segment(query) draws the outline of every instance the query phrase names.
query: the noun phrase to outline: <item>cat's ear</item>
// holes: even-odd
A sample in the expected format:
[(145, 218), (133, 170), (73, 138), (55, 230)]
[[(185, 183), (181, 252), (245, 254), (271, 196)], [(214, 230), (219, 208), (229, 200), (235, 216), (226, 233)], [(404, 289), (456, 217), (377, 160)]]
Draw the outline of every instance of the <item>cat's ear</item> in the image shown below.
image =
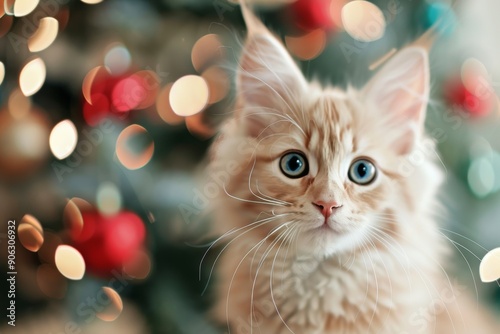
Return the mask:
[(404, 49), (392, 57), (364, 88), (362, 92), (369, 108), (374, 107), (380, 113), (380, 117), (387, 121), (385, 125), (389, 127), (388, 131), (394, 130), (397, 134), (393, 136), (394, 148), (399, 154), (407, 154), (411, 152), (419, 137), (423, 133), (426, 109), (429, 98), (429, 68), (427, 51), (421, 47), (412, 46)]
[(306, 90), (307, 83), (299, 68), (280, 41), (262, 24), (246, 6), (242, 4), (242, 9), (248, 31), (248, 37), (243, 49), (239, 64), (237, 75), (237, 88), (239, 96), (245, 107), (243, 111), (243, 117), (250, 127), (249, 131), (254, 132), (258, 131), (259, 126), (268, 126), (271, 120), (269, 118), (272, 114), (287, 112), (288, 108), (292, 107), (302, 92)]

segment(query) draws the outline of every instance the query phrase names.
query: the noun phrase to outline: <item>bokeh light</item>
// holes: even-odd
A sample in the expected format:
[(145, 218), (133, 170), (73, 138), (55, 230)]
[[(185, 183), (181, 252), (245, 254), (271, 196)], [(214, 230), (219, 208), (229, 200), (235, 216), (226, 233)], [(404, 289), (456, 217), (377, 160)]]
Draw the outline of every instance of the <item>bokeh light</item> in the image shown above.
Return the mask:
[(170, 103), (170, 91), (173, 84), (171, 83), (161, 89), (157, 97), (156, 102), (156, 109), (158, 114), (163, 121), (171, 125), (176, 125), (182, 123), (184, 120), (184, 118), (176, 114), (172, 109)]
[(36, 275), (37, 277), (37, 282), (40, 289), (47, 297), (55, 299), (61, 299), (65, 297), (67, 290), (67, 280), (61, 274), (53, 265), (47, 264), (41, 264), (37, 269)]
[(13, 9), (14, 14), (16, 17), (20, 17), (25, 16), (31, 13), (37, 6), (39, 2), (39, 0), (15, 0), (14, 6)]
[(122, 206), (122, 199), (121, 194), (119, 190), (116, 185), (110, 182), (105, 182), (100, 185), (97, 191), (96, 201), (98, 210), (104, 215), (112, 215), (117, 214), (120, 210)]
[(295, 37), (291, 36), (286, 36), (285, 39), (286, 45), (288, 49), (291, 53), (297, 57), (302, 60), (311, 60), (317, 57), (324, 51), (326, 44), (326, 32), (322, 29), (316, 29), (302, 36)]
[(151, 271), (151, 259), (147, 252), (143, 250), (140, 250), (136, 252), (131, 260), (124, 264), (123, 268), (123, 272), (130, 277), (136, 279), (146, 279), (149, 275)]
[(133, 170), (144, 167), (152, 158), (154, 151), (154, 142), (145, 128), (136, 124), (133, 124), (123, 130), (118, 137), (116, 144), (116, 155), (121, 164), (128, 169)]
[(356, 0), (346, 3), (342, 9), (341, 16), (344, 28), (351, 37), (362, 42), (371, 42), (380, 39), (384, 34), (386, 26), (386, 22), (382, 11), (374, 4), (370, 2), (362, 0)]
[(103, 310), (96, 313), (96, 316), (100, 319), (104, 321), (109, 321), (107, 322), (113, 321), (117, 319), (121, 313), (123, 309), (123, 303), (121, 298), (116, 291), (109, 287), (102, 287), (102, 291), (110, 301)]
[(57, 268), (62, 275), (69, 279), (74, 280), (79, 280), (84, 277), (85, 271), (85, 262), (82, 256), (79, 251), (72, 247), (68, 245), (61, 245), (56, 248), (55, 254), (55, 263)]
[(20, 120), (28, 116), (32, 107), (30, 98), (24, 96), (20, 89), (14, 89), (9, 97), (8, 104), (8, 109), (13, 118)]
[(57, 37), (59, 25), (58, 21), (54, 18), (50, 17), (45, 17), (40, 20), (40, 23), (38, 28), (33, 35), (29, 38), (28, 43), (28, 47), (31, 52), (38, 52), (43, 50), (50, 46), (54, 41)]
[(42, 87), (46, 77), (46, 69), (45, 64), (41, 58), (36, 58), (25, 65), (21, 71), (19, 79), (20, 87), (22, 91), (25, 96), (30, 96), (36, 93)]
[(130, 53), (127, 48), (123, 44), (117, 43), (112, 46), (107, 52), (104, 58), (104, 65), (108, 68), (110, 73), (115, 76), (123, 74), (128, 71), (132, 61)]
[(0, 85), (2, 84), (5, 77), (5, 67), (3, 63), (3, 62), (0, 61)]
[(205, 69), (221, 60), (225, 56), (225, 52), (219, 36), (215, 34), (209, 34), (200, 38), (193, 46), (191, 54), (191, 58), (193, 66), (197, 71), (201, 73)]
[(83, 228), (83, 218), (81, 212), (83, 210), (89, 210), (93, 207), (90, 204), (82, 199), (77, 198), (73, 198), (68, 201), (63, 212), (63, 221), (66, 228), (72, 236), (79, 236)]
[(203, 79), (205, 79), (209, 89), (209, 99), (208, 103), (211, 104), (217, 103), (226, 97), (229, 91), (230, 87), (230, 80), (227, 74), (224, 70), (217, 66), (212, 66), (203, 72), (202, 75)]
[(177, 80), (173, 85), (170, 91), (169, 98), (172, 109), (176, 114), (184, 117), (193, 115), (201, 111), (206, 107), (209, 100), (209, 88), (204, 78), (194, 75), (187, 75)]
[(92, 104), (92, 91), (93, 85), (95, 80), (100, 81), (108, 74), (107, 69), (103, 66), (97, 66), (88, 72), (83, 81), (82, 86), (82, 92), (85, 99), (91, 106)]
[(50, 149), (55, 157), (60, 160), (64, 159), (72, 154), (77, 145), (78, 137), (77, 129), (71, 120), (64, 120), (60, 122), (52, 129), (49, 140)]
[(143, 86), (139, 77), (133, 75), (119, 81), (113, 88), (112, 93), (112, 102), (114, 109), (120, 112), (126, 112), (135, 109), (139, 104), (146, 94), (146, 92)]
[(41, 247), (44, 241), (44, 235), (42, 226), (36, 218), (31, 215), (26, 215), (22, 218), (18, 228), (18, 236), (19, 240), (24, 247), (28, 250), (32, 252), (37, 252)]
[(493, 282), (500, 279), (500, 248), (495, 248), (487, 253), (481, 261), (480, 266), (480, 277), (483, 282)]
[[(40, 165), (44, 162), (49, 152), (49, 122), (46, 116), (36, 109), (32, 109), (29, 113), (22, 112), (14, 117), (16, 110), (12, 110), (8, 112), (5, 110), (0, 110), (0, 177), (17, 179), (15, 178), (26, 176), (36, 171)], [(20, 106), (26, 105), (22, 102)]]
[(495, 185), (495, 170), (491, 160), (485, 156), (473, 160), (469, 168), (467, 175), (467, 179), (471, 190), (477, 197), (481, 198), (485, 197), (489, 195), (493, 192)]
[(135, 109), (145, 109), (150, 107), (155, 104), (156, 99), (160, 89), (160, 79), (154, 71), (148, 70), (137, 71), (134, 75), (143, 89), (144, 95), (139, 99), (139, 103)]
[(104, 0), (80, 0), (84, 3), (89, 4), (97, 4), (102, 2)]
[(185, 122), (186, 122), (186, 126), (189, 132), (199, 138), (204, 140), (209, 138), (214, 135), (216, 131), (214, 128), (207, 125), (204, 120), (204, 113), (199, 113), (192, 116), (186, 117)]
[(489, 75), (485, 65), (475, 58), (469, 58), (461, 65), (461, 77), (463, 84), (468, 91), (474, 92), (479, 89), (486, 90), (486, 93), (493, 92), (493, 89), (490, 84)]

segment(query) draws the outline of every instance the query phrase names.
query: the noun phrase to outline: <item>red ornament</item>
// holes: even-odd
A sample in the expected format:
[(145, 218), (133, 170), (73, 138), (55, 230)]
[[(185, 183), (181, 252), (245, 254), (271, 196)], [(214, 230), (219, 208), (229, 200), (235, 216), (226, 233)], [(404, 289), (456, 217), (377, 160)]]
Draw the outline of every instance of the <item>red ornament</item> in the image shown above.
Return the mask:
[(85, 261), (88, 271), (101, 276), (107, 277), (111, 275), (112, 270), (122, 271), (123, 265), (131, 261), (134, 257), (143, 247), (146, 232), (144, 224), (140, 217), (132, 212), (124, 211), (112, 216), (105, 216), (93, 209), (91, 211), (82, 211), (83, 225), (81, 232), (77, 230), (71, 230), (70, 233), (75, 248), (80, 251)]
[(292, 9), (295, 21), (300, 28), (308, 31), (320, 28), (325, 29), (333, 29), (335, 25), (334, 24), (331, 13), (331, 8), (332, 0), (298, 0), (292, 4)]
[(473, 91), (469, 90), (462, 82), (461, 80), (452, 80), (445, 86), (445, 96), (450, 105), (456, 105), (474, 117), (485, 117), (493, 110), (494, 104), (494, 95), (490, 88), (480, 85), (473, 87)]
[(130, 111), (149, 108), (154, 103), (160, 86), (159, 80), (154, 72), (150, 71), (141, 71), (134, 73), (130, 72), (119, 76), (114, 76), (103, 68), (94, 74), (93, 79), (86, 87), (88, 96), (84, 94), (83, 117), (88, 125), (93, 126), (98, 125), (103, 118), (114, 115), (120, 118), (126, 117)]

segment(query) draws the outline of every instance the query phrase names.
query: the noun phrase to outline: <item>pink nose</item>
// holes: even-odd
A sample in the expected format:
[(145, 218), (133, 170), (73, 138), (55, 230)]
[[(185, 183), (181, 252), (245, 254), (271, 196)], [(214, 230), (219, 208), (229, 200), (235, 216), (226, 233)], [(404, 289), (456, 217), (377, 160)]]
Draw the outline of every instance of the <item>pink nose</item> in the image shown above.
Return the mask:
[(312, 203), (313, 205), (319, 209), (325, 218), (326, 220), (333, 212), (333, 211), (341, 207), (343, 205), (333, 201), (326, 202), (324, 201), (317, 201)]

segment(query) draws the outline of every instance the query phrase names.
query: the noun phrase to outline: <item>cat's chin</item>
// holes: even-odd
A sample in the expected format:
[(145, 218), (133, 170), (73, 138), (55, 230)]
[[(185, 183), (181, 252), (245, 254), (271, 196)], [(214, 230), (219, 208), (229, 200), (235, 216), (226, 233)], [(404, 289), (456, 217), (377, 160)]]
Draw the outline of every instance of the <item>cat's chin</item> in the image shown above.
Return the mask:
[(365, 236), (365, 229), (361, 228), (348, 232), (346, 231), (341, 232), (326, 225), (322, 225), (303, 232), (301, 237), (297, 238), (297, 250), (300, 255), (304, 255), (318, 257), (329, 257), (337, 254), (348, 253), (353, 251), (359, 247), (359, 245)]

